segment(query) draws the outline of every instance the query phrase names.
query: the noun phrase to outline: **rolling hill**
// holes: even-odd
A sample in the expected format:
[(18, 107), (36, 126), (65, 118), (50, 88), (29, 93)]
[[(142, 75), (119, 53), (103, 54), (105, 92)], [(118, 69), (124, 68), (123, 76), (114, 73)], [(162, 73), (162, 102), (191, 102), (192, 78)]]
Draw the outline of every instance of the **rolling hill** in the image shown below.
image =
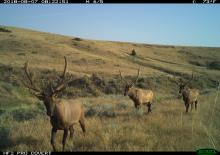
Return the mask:
[[(33, 67), (45, 68), (61, 70), (63, 61), (62, 59), (65, 54), (71, 62), (69, 69), (70, 72), (85, 73), (90, 73), (94, 72), (108, 74), (118, 74), (118, 70), (121, 69), (127, 74), (136, 74), (136, 70), (140, 65), (142, 75), (149, 75), (173, 73), (173, 72), (182, 73), (191, 73), (192, 70), (196, 70), (197, 74), (210, 74), (219, 77), (220, 75), (216, 70), (210, 70), (209, 64), (220, 60), (220, 48), (196, 47), (189, 47), (167, 46), (153, 45), (132, 43), (105, 41), (101, 41), (81, 39), (77, 40), (77, 38), (59, 35), (12, 27), (5, 27), (13, 32), (0, 32), (1, 38), (0, 36), (1, 63), (13, 66), (19, 66), (23, 65), (23, 62), (27, 60), (31, 61)], [(131, 57), (130, 54), (134, 48), (138, 57)]]
[[(70, 87), (65, 93), (69, 97), (77, 97), (73, 95), (78, 93), (86, 108), (88, 134), (85, 138), (80, 134), (80, 129), (76, 126), (75, 142), (68, 144), (67, 149), (70, 151), (126, 151), (194, 151), (200, 148), (209, 147), (220, 150), (220, 139), (219, 135), (220, 124), (218, 121), (220, 108), (216, 81), (220, 80), (220, 48), (208, 47), (196, 47), (155, 45), (123, 42), (92, 40), (43, 32), (20, 28), (5, 26), (0, 26), (0, 72), (1, 76), (0, 80), (0, 133), (1, 139), (0, 146), (0, 150), (12, 150), (16, 151), (27, 150), (52, 150), (49, 139), (50, 133), (50, 126), (49, 121), (46, 115), (44, 106), (17, 82), (13, 82), (12, 78), (21, 76), (23, 64), (28, 60), (30, 64), (31, 71), (41, 71), (43, 75), (47, 75), (48, 70), (62, 72), (63, 68), (63, 56), (66, 56), (68, 61), (68, 72), (79, 77), (83, 85), (88, 84), (89, 89), (82, 86), (76, 88)], [(122, 85), (117, 79), (120, 69), (127, 78), (132, 79), (137, 73), (139, 66), (141, 71), (139, 80), (137, 86), (139, 87), (152, 89), (156, 95), (156, 102), (154, 112), (149, 116), (145, 114), (144, 110), (138, 112), (134, 110), (133, 103), (126, 97), (122, 96)], [(199, 101), (199, 110), (188, 115), (184, 113), (184, 109), (183, 100), (176, 98), (178, 89), (172, 81), (173, 76), (186, 78), (190, 77), (193, 71), (196, 78), (191, 85), (200, 89), (201, 93)], [(92, 83), (91, 79), (85, 79), (85, 76), (90, 77), (94, 74), (100, 76), (105, 87)], [(135, 50), (136, 55), (131, 55), (131, 50)], [(57, 139), (61, 140), (61, 134)]]

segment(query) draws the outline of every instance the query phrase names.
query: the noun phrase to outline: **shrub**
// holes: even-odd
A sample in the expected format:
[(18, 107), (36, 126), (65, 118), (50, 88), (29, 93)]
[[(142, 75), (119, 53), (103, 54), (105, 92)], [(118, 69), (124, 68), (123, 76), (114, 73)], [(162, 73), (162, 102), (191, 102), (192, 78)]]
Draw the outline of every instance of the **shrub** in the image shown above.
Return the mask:
[(23, 53), (17, 53), (18, 56), (25, 56), (27, 54)]
[(0, 116), (4, 114), (6, 111), (7, 110), (1, 109), (0, 110)]
[(220, 61), (212, 61), (214, 62), (210, 62), (208, 65), (208, 68), (211, 69), (215, 69), (220, 70)]
[(117, 104), (117, 109), (119, 110), (123, 110), (128, 108), (129, 106), (130, 105), (126, 102), (121, 103)]
[(10, 131), (10, 127), (8, 126), (2, 126), (1, 124), (0, 129), (0, 140), (1, 138), (0, 143), (0, 150), (1, 150), (10, 145), (11, 142), (9, 138)]
[(102, 94), (100, 90), (99, 92), (99, 87), (95, 85), (93, 81), (88, 76), (84, 76), (84, 77), (76, 79), (75, 79), (69, 83), (69, 86), (73, 88), (67, 88), (69, 94), (68, 97), (69, 95), (76, 96), (92, 96), (90, 95), (94, 96), (98, 96)]
[(104, 117), (102, 116), (109, 117), (116, 117), (116, 113), (113, 111), (104, 111), (100, 113), (99, 114), (98, 116)]
[(112, 104), (102, 104), (101, 107), (101, 109), (98, 115), (98, 116), (103, 117), (101, 116), (110, 117), (115, 117), (116, 116), (116, 112), (115, 114), (113, 106)]
[(38, 52), (37, 51), (33, 51), (30, 53), (34, 54), (38, 54)]
[(102, 105), (92, 106), (89, 108), (88, 109), (85, 113), (85, 115), (90, 117), (92, 116), (107, 117), (116, 117), (116, 114), (114, 110), (113, 105), (109, 104), (100, 104)]
[(103, 88), (105, 87), (105, 81), (100, 77), (96, 74), (92, 74), (91, 79), (92, 82), (97, 86)]
[(82, 41), (82, 39), (77, 37), (72, 40), (78, 41)]
[(0, 32), (4, 32), (11, 33), (12, 31), (7, 29), (3, 27), (0, 27)]
[(117, 81), (119, 80), (111, 79), (113, 80), (109, 80), (105, 88), (105, 91), (103, 91), (107, 94), (117, 94), (123, 92), (121, 91), (122, 85), (121, 87), (120, 82)]
[(98, 112), (98, 108), (94, 107), (90, 107), (85, 113), (85, 115), (89, 117), (93, 116), (97, 116)]
[(15, 109), (17, 110), (13, 110), (12, 113), (13, 119), (19, 122), (27, 120), (30, 120), (36, 118), (39, 114), (38, 110), (39, 112), (39, 110), (23, 109)]
[(136, 117), (142, 117), (145, 113), (144, 108), (143, 110), (143, 106), (139, 109), (133, 109), (132, 115)]
[(194, 65), (199, 66), (205, 67), (207, 65), (203, 62), (201, 62), (197, 60), (195, 61), (189, 61), (189, 63)]
[(132, 50), (130, 55), (135, 56), (137, 55), (135, 50), (134, 49)]

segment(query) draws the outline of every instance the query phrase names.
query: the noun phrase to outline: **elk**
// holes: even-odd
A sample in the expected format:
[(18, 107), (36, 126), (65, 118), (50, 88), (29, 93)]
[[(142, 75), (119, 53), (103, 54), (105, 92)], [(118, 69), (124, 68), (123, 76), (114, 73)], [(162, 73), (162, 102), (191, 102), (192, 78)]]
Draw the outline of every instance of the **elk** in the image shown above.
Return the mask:
[(134, 85), (137, 81), (139, 76), (140, 69), (139, 67), (137, 76), (136, 78), (132, 83), (128, 83), (127, 80), (124, 79), (122, 75), (120, 69), (119, 71), (121, 79), (121, 80), (125, 82), (124, 95), (125, 96), (129, 96), (129, 97), (133, 102), (136, 109), (139, 109), (142, 104), (147, 106), (148, 108), (148, 113), (152, 112), (151, 106), (153, 102), (153, 99), (154, 95), (152, 91), (153, 90), (146, 90), (134, 87)]
[(186, 113), (188, 113), (189, 105), (191, 105), (191, 112), (193, 109), (193, 104), (195, 104), (195, 110), (197, 110), (197, 105), (198, 101), (199, 91), (198, 89), (194, 89), (190, 88), (187, 86), (189, 83), (193, 78), (193, 74), (192, 72), (192, 76), (187, 82), (183, 82), (182, 78), (179, 79), (179, 81), (174, 80), (174, 81), (179, 87), (179, 95), (183, 97), (183, 99), (186, 109)]
[(74, 128), (73, 129), (74, 124), (79, 123), (84, 134), (85, 136), (86, 128), (85, 130), (84, 115), (84, 108), (82, 104), (79, 100), (75, 99), (66, 99), (58, 98), (57, 95), (60, 92), (65, 89), (70, 80), (65, 78), (67, 63), (66, 57), (64, 55), (65, 63), (64, 70), (62, 75), (60, 76), (58, 81), (54, 89), (52, 83), (48, 84), (48, 86), (43, 90), (41, 90), (37, 88), (32, 80), (32, 78), (28, 68), (28, 60), (24, 65), (24, 69), (26, 77), (28, 81), (29, 82), (26, 82), (22, 81), (22, 82), (26, 88), (27, 87), (33, 95), (37, 97), (39, 100), (43, 102), (46, 108), (47, 114), (50, 118), (50, 122), (52, 126), (51, 135), (51, 144), (53, 148), (54, 151), (56, 151), (55, 142), (55, 137), (57, 130), (62, 130), (64, 131), (63, 135), (62, 144), (63, 145), (62, 149), (64, 152), (67, 137), (68, 135), (68, 131), (70, 131), (70, 136), (71, 140), (73, 138)]

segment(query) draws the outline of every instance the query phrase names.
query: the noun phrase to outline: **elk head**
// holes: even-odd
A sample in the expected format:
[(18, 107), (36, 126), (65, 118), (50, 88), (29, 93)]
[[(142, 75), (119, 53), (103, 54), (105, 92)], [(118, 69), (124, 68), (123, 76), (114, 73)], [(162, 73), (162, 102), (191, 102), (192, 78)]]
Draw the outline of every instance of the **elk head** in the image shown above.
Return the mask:
[(128, 92), (130, 89), (131, 88), (134, 86), (138, 79), (139, 75), (140, 68), (139, 67), (138, 72), (136, 79), (131, 83), (128, 83), (127, 80), (124, 79), (122, 75), (120, 69), (119, 72), (120, 76), (122, 81), (125, 82), (124, 95), (125, 97), (128, 93)]
[(30, 92), (40, 100), (43, 101), (43, 102), (45, 106), (47, 111), (47, 115), (49, 116), (53, 116), (53, 112), (55, 107), (55, 98), (58, 93), (65, 89), (67, 85), (70, 81), (71, 80), (66, 80), (65, 78), (67, 63), (66, 57), (64, 55), (65, 63), (64, 70), (62, 75), (58, 77), (58, 81), (55, 87), (53, 87), (52, 82), (54, 81), (50, 81), (50, 83), (46, 86), (44, 90), (37, 89), (32, 79), (31, 75), (29, 71), (28, 65), (28, 61), (24, 64), (24, 68), (25, 74), (27, 78), (27, 82), (24, 82), (24, 80), (22, 80), (23, 85), (28, 88)]
[(179, 91), (178, 92), (180, 97), (183, 91), (186, 87), (191, 81), (193, 78), (193, 72), (192, 75), (190, 79), (185, 82), (184, 83), (182, 78), (179, 78), (178, 82), (175, 78), (174, 81), (179, 87)]

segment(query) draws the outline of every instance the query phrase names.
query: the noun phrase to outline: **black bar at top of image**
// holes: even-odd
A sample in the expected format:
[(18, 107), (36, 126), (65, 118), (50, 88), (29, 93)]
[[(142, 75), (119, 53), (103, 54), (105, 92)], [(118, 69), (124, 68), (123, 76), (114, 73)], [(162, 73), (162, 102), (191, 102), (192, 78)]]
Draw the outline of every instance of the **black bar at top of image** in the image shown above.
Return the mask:
[[(100, 4), (104, 3), (102, 4), (115, 3), (147, 3), (145, 4), (150, 3), (189, 3), (191, 4), (196, 3), (194, 4), (199, 3), (207, 3), (212, 4), (217, 2), (220, 1), (220, 0), (77, 0), (79, 1), (83, 3), (94, 4)], [(74, 3), (78, 1), (76, 0), (69, 0), (69, 3)]]
[(122, 4), (124, 3), (129, 4), (136, 3), (136, 4), (140, 3), (144, 4), (154, 4), (159, 3), (164, 4), (169, 3), (173, 3), (177, 4), (180, 3), (185, 4), (183, 3), (192, 4), (212, 4), (219, 3), (220, 1), (220, 0), (0, 0), (1, 3), (6, 4), (67, 4), (71, 3), (90, 4), (119, 4), (117, 3)]

